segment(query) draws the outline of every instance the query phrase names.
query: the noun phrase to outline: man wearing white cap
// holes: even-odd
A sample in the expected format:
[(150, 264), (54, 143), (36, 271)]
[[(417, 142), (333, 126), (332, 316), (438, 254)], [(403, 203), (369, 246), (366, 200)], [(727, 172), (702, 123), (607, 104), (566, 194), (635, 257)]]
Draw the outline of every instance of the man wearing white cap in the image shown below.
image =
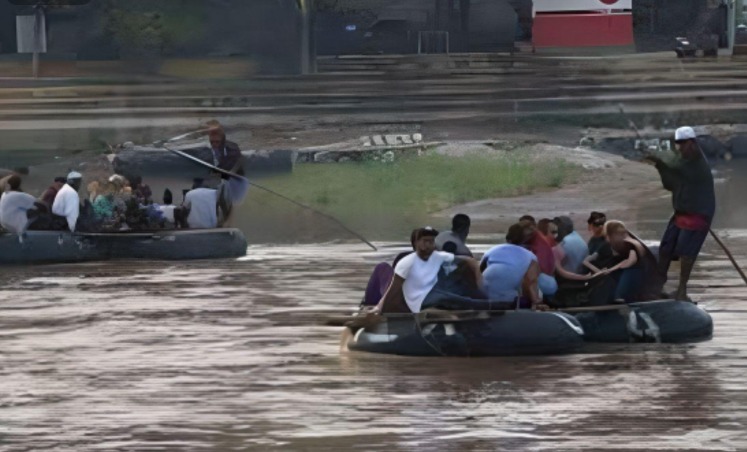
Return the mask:
[(80, 213), (80, 199), (78, 193), (82, 183), (82, 174), (73, 171), (67, 175), (67, 182), (60, 190), (55, 198), (52, 208), (52, 214), (66, 218), (68, 227), (71, 232), (75, 231)]
[(709, 164), (698, 144), (695, 131), (690, 127), (681, 127), (675, 131), (675, 143), (679, 155), (672, 161), (665, 161), (656, 156), (650, 155), (645, 158), (654, 163), (660, 175), (664, 188), (672, 193), (672, 202), (675, 213), (670, 220), (661, 242), (659, 253), (659, 269), (664, 280), (672, 260), (679, 259), (681, 264), (679, 285), (675, 298), (681, 300), (687, 299), (687, 284), (696, 259), (708, 233), (715, 211), (715, 195), (713, 178)]

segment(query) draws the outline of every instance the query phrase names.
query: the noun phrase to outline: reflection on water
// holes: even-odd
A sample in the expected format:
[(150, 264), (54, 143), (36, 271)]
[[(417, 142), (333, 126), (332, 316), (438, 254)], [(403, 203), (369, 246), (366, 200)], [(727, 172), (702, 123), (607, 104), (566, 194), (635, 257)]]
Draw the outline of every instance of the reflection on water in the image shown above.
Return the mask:
[[(379, 253), (366, 251), (364, 245), (329, 245), (317, 246), (251, 246), (245, 259), (166, 264), (132, 262), (3, 269), (0, 308), (0, 442), (3, 450), (292, 450), (306, 449), (425, 450), (621, 450), (738, 450), (747, 447), (747, 386), (743, 381), (747, 344), (741, 328), (747, 318), (747, 294), (712, 247), (696, 272), (693, 292), (713, 314), (717, 333), (712, 341), (693, 345), (620, 345), (591, 347), (583, 353), (567, 356), (470, 359), (418, 359), (339, 352), (339, 328), (320, 326), (325, 316), (350, 311), (360, 298), (370, 270), (378, 260), (394, 256), (402, 247), (384, 245)], [(744, 256), (747, 241), (736, 239), (740, 252)]]

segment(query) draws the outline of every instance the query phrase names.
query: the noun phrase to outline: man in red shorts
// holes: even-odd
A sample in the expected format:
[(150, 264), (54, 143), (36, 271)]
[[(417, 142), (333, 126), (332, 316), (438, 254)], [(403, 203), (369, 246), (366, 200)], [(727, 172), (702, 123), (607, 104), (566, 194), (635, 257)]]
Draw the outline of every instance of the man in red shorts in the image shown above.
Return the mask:
[(672, 201), (674, 212), (661, 241), (659, 255), (659, 270), (665, 279), (671, 261), (679, 259), (681, 264), (679, 285), (675, 298), (681, 300), (687, 300), (687, 284), (696, 259), (707, 235), (715, 212), (715, 204), (714, 181), (709, 164), (698, 144), (694, 130), (690, 127), (681, 127), (675, 131), (675, 143), (678, 152), (676, 158), (671, 161), (665, 161), (657, 156), (650, 155), (645, 158), (653, 162), (660, 175), (664, 188), (672, 193)]

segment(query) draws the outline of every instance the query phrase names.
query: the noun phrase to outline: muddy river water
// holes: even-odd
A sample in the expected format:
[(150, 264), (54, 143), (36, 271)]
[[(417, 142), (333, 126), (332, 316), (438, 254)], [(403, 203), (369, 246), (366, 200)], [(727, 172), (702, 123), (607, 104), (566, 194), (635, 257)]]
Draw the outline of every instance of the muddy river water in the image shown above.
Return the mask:
[[(382, 243), (378, 253), (356, 243), (289, 245), (251, 245), (245, 259), (192, 262), (118, 262), (2, 268), (0, 276), (0, 451), (201, 450), (693, 450), (734, 451), (747, 449), (747, 288), (710, 238), (693, 275), (691, 294), (714, 316), (715, 334), (711, 342), (683, 345), (631, 344), (589, 347), (580, 353), (566, 356), (469, 359), (426, 359), (346, 353), (340, 350), (340, 328), (323, 326), (324, 317), (351, 311), (360, 299), (370, 271), (376, 262), (393, 257), (405, 244)], [(743, 265), (747, 265), (747, 211), (743, 205), (745, 165), (724, 172), (729, 181), (719, 186), (720, 215), (715, 226)], [(645, 239), (657, 239), (668, 214), (667, 199), (655, 201), (663, 210), (643, 205), (633, 225)], [(478, 252), (491, 244), (482, 237)]]

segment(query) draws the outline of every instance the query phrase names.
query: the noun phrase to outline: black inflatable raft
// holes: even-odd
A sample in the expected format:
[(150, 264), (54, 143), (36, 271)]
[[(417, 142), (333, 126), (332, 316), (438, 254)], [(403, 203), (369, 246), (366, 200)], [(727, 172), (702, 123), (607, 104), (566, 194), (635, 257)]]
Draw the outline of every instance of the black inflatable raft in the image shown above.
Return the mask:
[(238, 257), (246, 255), (247, 245), (245, 237), (239, 229), (219, 229), (167, 230), (152, 232), (76, 233), (53, 231), (29, 231), (22, 237), (12, 234), (0, 234), (0, 264), (24, 264), (91, 261), (114, 259), (133, 259), (180, 260)]
[(557, 354), (573, 352), (583, 344), (583, 331), (579, 323), (572, 315), (556, 312), (539, 312), (522, 310), (514, 311), (473, 313), (472, 318), (455, 315), (451, 320), (447, 315), (435, 319), (429, 318), (427, 311), (416, 315), (385, 315), (377, 325), (360, 328), (351, 328), (353, 333), (347, 344), (348, 350), (411, 356), (492, 356)]
[(670, 300), (633, 303), (617, 306), (609, 306), (575, 314), (576, 318), (583, 327), (585, 340), (592, 342), (620, 343), (633, 342), (651, 342), (674, 343), (697, 342), (711, 339), (713, 332), (713, 322), (711, 316), (699, 306), (691, 302)]

